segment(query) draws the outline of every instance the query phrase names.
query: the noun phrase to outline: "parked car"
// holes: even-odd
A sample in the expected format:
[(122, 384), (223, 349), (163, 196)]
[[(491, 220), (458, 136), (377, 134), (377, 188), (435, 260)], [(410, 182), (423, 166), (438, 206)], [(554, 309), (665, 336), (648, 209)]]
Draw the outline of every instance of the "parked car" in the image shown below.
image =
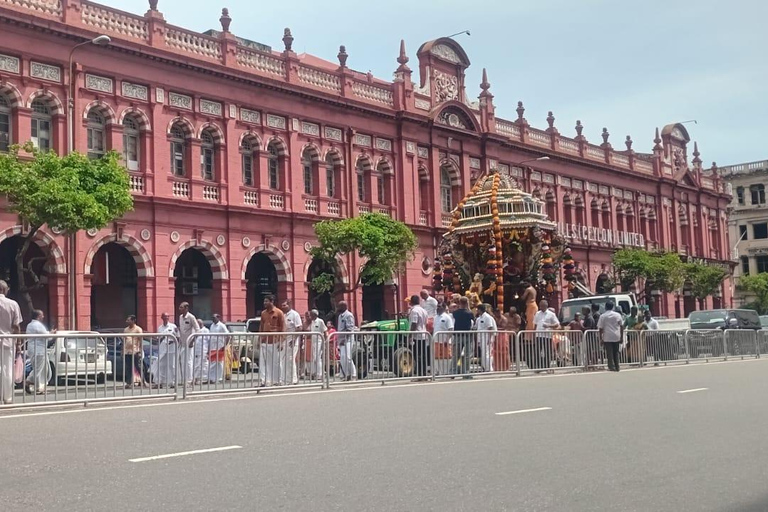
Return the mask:
[(768, 315), (761, 315), (759, 317), (762, 328), (763, 329), (768, 329)]
[(566, 325), (572, 321), (577, 312), (581, 313), (583, 308), (587, 307), (591, 308), (593, 304), (599, 304), (601, 313), (605, 311), (605, 304), (611, 300), (618, 307), (618, 311), (626, 315), (630, 314), (632, 306), (639, 306), (634, 294), (607, 294), (605, 295), (597, 295), (566, 300), (561, 304), (559, 318), (562, 325)]
[[(723, 332), (730, 329), (754, 330), (756, 331), (762, 329), (761, 321), (756, 311), (745, 309), (719, 309), (712, 310), (695, 311), (689, 314), (689, 318), (691, 331), (689, 335), (689, 346), (692, 358), (696, 358), (701, 354), (710, 354), (714, 357), (720, 357), (725, 351), (725, 338)], [(729, 352), (739, 354), (740, 348), (736, 342), (733, 347), (729, 347)]]
[[(124, 380), (124, 367), (123, 346), (124, 338), (116, 334), (123, 333), (122, 329), (105, 329), (99, 332), (106, 335), (105, 340), (107, 347), (108, 355), (108, 359), (112, 366), (114, 380)], [(158, 358), (159, 348), (159, 339), (145, 339), (142, 340), (142, 347), (144, 355), (142, 359), (142, 371), (143, 377), (146, 382), (150, 381), (152, 362)]]
[[(100, 384), (113, 374), (113, 366), (107, 355), (106, 339), (99, 337), (85, 337), (79, 338), (75, 335), (93, 335), (98, 333), (91, 331), (59, 331), (50, 337), (47, 346), (47, 354), (50, 367), (48, 384), (50, 385), (73, 378), (84, 377), (93, 377)], [(31, 360), (27, 360), (25, 366), (25, 376), (32, 372)], [(74, 335), (75, 337), (64, 337), (60, 335)]]

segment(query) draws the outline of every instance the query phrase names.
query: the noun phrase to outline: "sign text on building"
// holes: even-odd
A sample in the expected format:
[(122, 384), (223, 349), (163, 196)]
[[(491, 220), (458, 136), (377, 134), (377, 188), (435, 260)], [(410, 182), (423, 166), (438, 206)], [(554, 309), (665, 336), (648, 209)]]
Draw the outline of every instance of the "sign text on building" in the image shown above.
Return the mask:
[(578, 224), (568, 224), (558, 223), (557, 226), (559, 232), (568, 240), (578, 243), (602, 243), (616, 247), (621, 246), (645, 248), (645, 236), (639, 233), (600, 228)]

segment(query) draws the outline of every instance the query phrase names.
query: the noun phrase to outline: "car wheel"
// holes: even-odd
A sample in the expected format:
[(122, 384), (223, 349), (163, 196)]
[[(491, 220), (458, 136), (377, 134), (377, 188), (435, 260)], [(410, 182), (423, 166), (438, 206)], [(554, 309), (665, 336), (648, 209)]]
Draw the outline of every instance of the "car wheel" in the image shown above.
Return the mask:
[(49, 374), (50, 376), (48, 381), (48, 385), (52, 385), (57, 384), (56, 366), (51, 362), (49, 362)]
[(410, 377), (413, 375), (414, 367), (414, 363), (413, 354), (411, 350), (405, 347), (401, 347), (395, 351), (393, 358), (394, 372), (397, 377)]
[(361, 348), (356, 351), (354, 356), (354, 360), (357, 370), (357, 376), (359, 380), (363, 380), (367, 377), (368, 369), (368, 363), (365, 350)]

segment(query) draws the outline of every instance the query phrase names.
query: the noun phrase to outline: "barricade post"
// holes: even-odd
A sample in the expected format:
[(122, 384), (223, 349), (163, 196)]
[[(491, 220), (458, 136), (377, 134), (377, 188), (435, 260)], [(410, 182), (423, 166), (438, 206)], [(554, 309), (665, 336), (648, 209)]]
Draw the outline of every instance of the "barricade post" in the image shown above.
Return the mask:
[[(585, 347), (585, 333), (577, 330), (557, 330), (535, 331), (526, 330), (518, 333), (517, 339), (519, 359), (519, 366), (525, 365), (524, 371), (533, 371), (537, 373), (544, 371), (550, 372), (560, 369), (582, 369), (589, 358), (588, 351)], [(520, 368), (520, 373), (524, 368)]]

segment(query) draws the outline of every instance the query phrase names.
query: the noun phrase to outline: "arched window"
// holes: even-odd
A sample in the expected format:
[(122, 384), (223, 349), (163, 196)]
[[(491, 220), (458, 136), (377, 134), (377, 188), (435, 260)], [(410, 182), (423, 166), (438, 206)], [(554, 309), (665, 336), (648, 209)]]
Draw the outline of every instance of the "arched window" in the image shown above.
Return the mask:
[(422, 218), (423, 222), (426, 223), (426, 212), (431, 210), (430, 192), (429, 177), (427, 169), (424, 167), (419, 167), (418, 171), (419, 175), (419, 190), (420, 212), (425, 214)]
[(308, 149), (303, 152), (302, 157), (303, 182), (304, 194), (309, 195), (315, 195), (315, 190), (313, 162), (313, 153)]
[(134, 116), (126, 116), (123, 121), (123, 157), (126, 163), (126, 166), (129, 171), (138, 171), (140, 167), (140, 139), (139, 124)]
[(450, 213), (453, 209), (453, 194), (451, 181), (451, 177), (446, 167), (442, 167), (440, 173), (440, 205), (442, 213)]
[(364, 160), (360, 159), (356, 165), (357, 187), (357, 195), (358, 201), (362, 202), (366, 202), (368, 199), (368, 193), (366, 185), (366, 172)]
[(202, 176), (203, 180), (213, 181), (215, 177), (215, 157), (214, 150), (215, 148), (213, 136), (209, 130), (206, 130), (201, 133), (201, 154)]
[(751, 200), (751, 204), (755, 205), (762, 204), (766, 204), (765, 187), (763, 184), (754, 184), (750, 186)]
[(596, 228), (601, 227), (600, 222), (600, 206), (597, 200), (593, 199), (591, 203), (591, 222), (592, 226)]
[(7, 152), (12, 139), (11, 126), (11, 112), (10, 103), (4, 95), (0, 95), (0, 151)]
[(331, 198), (335, 197), (336, 192), (335, 188), (335, 174), (336, 168), (334, 159), (333, 155), (329, 153), (326, 157), (326, 192), (327, 196)]
[(276, 143), (272, 142), (268, 145), (267, 167), (268, 175), (269, 188), (275, 190), (279, 190), (280, 186), (279, 157), (278, 149)]
[(242, 163), (242, 178), (244, 186), (254, 186), (254, 153), (258, 145), (258, 141), (254, 141), (251, 139), (247, 138), (242, 141), (240, 148)]
[(97, 159), (103, 157), (106, 148), (105, 139), (105, 121), (103, 117), (96, 108), (92, 108), (89, 112), (87, 118), (87, 143), (88, 157), (92, 159)]
[(573, 218), (572, 211), (573, 213), (572, 202), (570, 196), (566, 194), (563, 198), (563, 208), (564, 220), (563, 218), (565, 224), (570, 224), (573, 222)]
[(177, 123), (172, 126), (170, 135), (171, 168), (174, 175), (182, 177), (186, 175), (186, 159), (187, 136), (183, 126)]
[(37, 99), (32, 102), (31, 136), (31, 140), (35, 147), (42, 151), (48, 151), (51, 146), (51, 117), (50, 110), (44, 100)]

